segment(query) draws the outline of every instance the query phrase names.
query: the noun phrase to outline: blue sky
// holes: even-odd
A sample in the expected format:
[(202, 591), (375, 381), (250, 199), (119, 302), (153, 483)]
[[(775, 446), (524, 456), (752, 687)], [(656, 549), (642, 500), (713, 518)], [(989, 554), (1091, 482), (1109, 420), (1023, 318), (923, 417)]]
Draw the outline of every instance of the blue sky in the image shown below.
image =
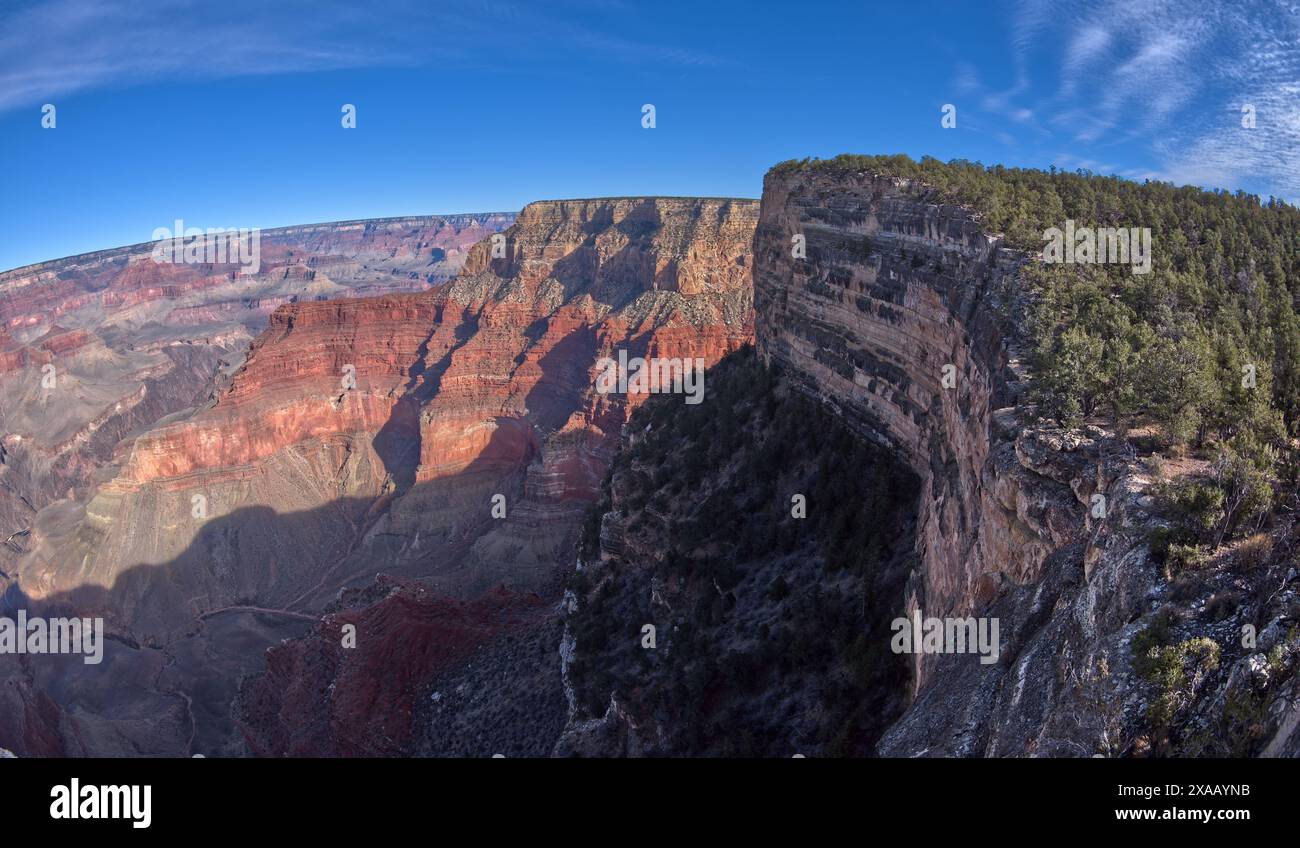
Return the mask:
[[(801, 3), (562, 0), (534, 3), (373, 0), (338, 2), (67, 0), (35, 3), (0, 0), (0, 269), (145, 240), (178, 218), (197, 227), (256, 227), (405, 214), (509, 210), (541, 198), (650, 194), (758, 196), (764, 171), (783, 158), (892, 151), (1040, 167), (1049, 165), (1300, 198), (1300, 12), (1290, 2), (1103, 2)], [(357, 106), (357, 129), (339, 126), (344, 103)], [(57, 128), (41, 128), (41, 106), (56, 105)], [(957, 106), (957, 128), (939, 125), (945, 103)], [(656, 128), (641, 128), (641, 107), (656, 105)], [(1242, 105), (1255, 106), (1256, 127), (1242, 128)]]

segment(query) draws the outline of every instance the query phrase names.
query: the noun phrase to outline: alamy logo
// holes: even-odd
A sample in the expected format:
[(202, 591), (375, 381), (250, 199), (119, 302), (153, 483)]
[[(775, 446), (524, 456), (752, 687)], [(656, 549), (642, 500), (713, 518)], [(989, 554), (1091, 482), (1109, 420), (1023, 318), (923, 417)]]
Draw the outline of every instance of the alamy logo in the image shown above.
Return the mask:
[(686, 404), (698, 404), (703, 400), (704, 384), (704, 360), (700, 358), (659, 358), (647, 359), (640, 357), (629, 358), (625, 350), (620, 350), (617, 360), (605, 356), (596, 362), (600, 373), (596, 380), (596, 391), (600, 394), (618, 393), (623, 394), (666, 393), (685, 394)]
[(185, 228), (183, 220), (176, 219), (174, 231), (164, 227), (155, 229), (151, 238), (159, 243), (152, 250), (152, 260), (159, 264), (236, 264), (241, 266), (240, 274), (256, 274), (260, 269), (260, 229), (209, 228), (205, 231), (196, 227)]
[(1048, 263), (1087, 264), (1130, 264), (1132, 274), (1147, 274), (1152, 269), (1151, 228), (1103, 228), (1076, 227), (1074, 220), (1066, 220), (1064, 231), (1054, 226), (1044, 231), (1043, 239), (1046, 243), (1043, 252), (1043, 262)]
[(980, 663), (985, 665), (997, 662), (999, 655), (999, 618), (922, 618), (920, 610), (914, 610), (911, 619), (903, 617), (895, 618), (891, 624), (894, 635), (891, 640), (891, 648), (895, 654), (953, 654), (980, 653)]
[(51, 788), (50, 796), (53, 800), (50, 807), (50, 814), (52, 819), (129, 819), (134, 829), (147, 829), (151, 823), (151, 786), (121, 785), (114, 786), (94, 785), (81, 786), (79, 779), (73, 778), (68, 785), (57, 785)]
[(0, 654), (82, 654), (84, 664), (100, 664), (103, 658), (103, 636), (104, 622), (102, 618), (57, 618), (47, 619), (36, 617), (29, 618), (25, 610), (19, 610), (15, 619), (0, 616)]

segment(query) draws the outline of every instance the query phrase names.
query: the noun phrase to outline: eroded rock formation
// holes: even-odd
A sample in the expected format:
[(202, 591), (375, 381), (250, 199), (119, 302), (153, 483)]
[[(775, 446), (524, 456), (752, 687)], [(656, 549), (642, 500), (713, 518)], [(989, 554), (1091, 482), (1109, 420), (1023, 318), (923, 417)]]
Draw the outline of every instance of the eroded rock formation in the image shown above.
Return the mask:
[(236, 265), (155, 263), (151, 257), (152, 243), (76, 256), (0, 273), (0, 460), (0, 571), (6, 570), (25, 550), (36, 511), (60, 499), (80, 500), (89, 492), (95, 472), (110, 462), (117, 442), (167, 416), (206, 403), (225, 374), (238, 367), (251, 339), (264, 328), (271, 311), (285, 303), (428, 289), (456, 275), (473, 244), (511, 224), (513, 212), (340, 222), (262, 231), (259, 271), (249, 274)]
[[(756, 201), (629, 198), (532, 203), (497, 245), (487, 239), (471, 249), (460, 277), (426, 292), (283, 305), (275, 310), (241, 366), (218, 386), (212, 401), (118, 442), (112, 465), (82, 503), (62, 503), (39, 513), (16, 575), (26, 599), (100, 612), (133, 641), (169, 654), (213, 651), (207, 640), (244, 641), (246, 663), (222, 679), (205, 711), (227, 711), (238, 675), (261, 668), (259, 644), (271, 632), (303, 628), (344, 589), (365, 587), (382, 571), (436, 593), (470, 600), (500, 584), (553, 597), (560, 571), (571, 564), (573, 539), (637, 396), (595, 393), (592, 383), (599, 357), (624, 349), (632, 356), (699, 357), (709, 364), (752, 339), (750, 255)], [(230, 743), (228, 718), (204, 716), (190, 703), (191, 745), (221, 750)], [(261, 703), (247, 711), (249, 738), (274, 747), (278, 733), (254, 725), (277, 712)], [(191, 668), (180, 668), (171, 691), (184, 699)], [(411, 679), (437, 671), (413, 655)], [(338, 708), (346, 713), (353, 688), (341, 680)], [(505, 516), (493, 516), (498, 496)], [(377, 718), (376, 735), (390, 732)]]

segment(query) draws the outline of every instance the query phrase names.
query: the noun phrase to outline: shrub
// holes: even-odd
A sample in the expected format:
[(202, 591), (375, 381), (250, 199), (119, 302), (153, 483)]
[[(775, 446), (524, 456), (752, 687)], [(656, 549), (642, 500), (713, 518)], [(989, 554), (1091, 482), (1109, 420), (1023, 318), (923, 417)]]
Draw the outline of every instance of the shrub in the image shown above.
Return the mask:
[(1170, 579), (1181, 573), (1201, 567), (1206, 563), (1207, 558), (1199, 546), (1175, 543), (1169, 545), (1165, 560), (1165, 574)]
[(1156, 495), (1166, 510), (1179, 525), (1179, 529), (1201, 541), (1209, 540), (1224, 518), (1225, 492), (1213, 484), (1200, 481), (1184, 481), (1179, 483), (1165, 485), (1157, 488)]
[(1220, 646), (1210, 638), (1198, 637), (1183, 642), (1177, 645), (1154, 650), (1144, 676), (1157, 687), (1155, 695), (1147, 710), (1147, 720), (1152, 728), (1161, 731), (1167, 728), (1191, 694), (1188, 690), (1189, 683), (1188, 670), (1210, 673), (1218, 668), (1221, 651)]
[(1239, 569), (1243, 571), (1250, 571), (1266, 563), (1272, 554), (1273, 544), (1271, 537), (1266, 533), (1257, 533), (1246, 538), (1238, 547), (1236, 551), (1236, 561)]
[(1149, 624), (1133, 638), (1131, 646), (1134, 667), (1138, 674), (1145, 677), (1150, 671), (1162, 648), (1169, 644), (1173, 625), (1177, 619), (1172, 610), (1163, 609), (1155, 614)]
[(1173, 577), (1169, 599), (1178, 603), (1186, 603), (1198, 597), (1204, 588), (1204, 583), (1196, 574), (1184, 572)]
[(1147, 540), (1152, 559), (1156, 563), (1162, 565), (1166, 562), (1169, 547), (1174, 538), (1175, 534), (1171, 528), (1161, 526), (1155, 528), (1149, 532)]

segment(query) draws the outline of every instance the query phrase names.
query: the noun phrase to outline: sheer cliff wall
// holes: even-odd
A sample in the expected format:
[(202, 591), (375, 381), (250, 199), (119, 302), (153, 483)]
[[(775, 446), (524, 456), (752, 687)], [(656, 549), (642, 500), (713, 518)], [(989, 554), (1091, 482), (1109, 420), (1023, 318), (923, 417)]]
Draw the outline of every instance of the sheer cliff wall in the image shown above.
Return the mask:
[[(994, 596), (1003, 582), (1025, 584), (1037, 579), (1046, 557), (1085, 531), (1087, 504), (1097, 476), (1086, 468), (1044, 469), (1018, 444), (1015, 404), (1024, 384), (1011, 340), (1002, 333), (1000, 317), (1013, 307), (1016, 273), (1026, 257), (1001, 246), (1000, 237), (986, 233), (972, 210), (938, 202), (930, 190), (896, 178), (866, 174), (825, 174), (808, 169), (768, 174), (756, 240), (755, 298), (757, 347), (765, 360), (793, 372), (802, 390), (836, 409), (865, 436), (898, 449), (922, 478), (915, 571), (904, 604), (926, 616), (967, 615)], [(928, 660), (917, 663), (917, 688), (924, 684), (930, 667)]]

